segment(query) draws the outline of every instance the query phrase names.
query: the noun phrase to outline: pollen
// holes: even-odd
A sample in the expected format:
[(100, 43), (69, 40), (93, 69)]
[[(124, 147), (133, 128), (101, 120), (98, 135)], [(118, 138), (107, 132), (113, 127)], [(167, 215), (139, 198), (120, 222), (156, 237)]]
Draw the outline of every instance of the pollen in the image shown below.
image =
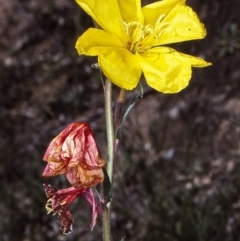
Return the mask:
[(48, 199), (46, 204), (45, 207), (47, 211), (47, 214), (51, 214), (49, 213), (53, 212), (52, 203), (52, 199)]

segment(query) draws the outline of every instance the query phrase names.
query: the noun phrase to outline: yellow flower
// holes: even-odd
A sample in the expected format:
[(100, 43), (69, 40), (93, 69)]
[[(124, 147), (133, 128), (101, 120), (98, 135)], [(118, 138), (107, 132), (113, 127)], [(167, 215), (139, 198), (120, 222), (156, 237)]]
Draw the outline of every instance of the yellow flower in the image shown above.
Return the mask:
[(189, 7), (185, 5), (185, 0), (164, 0), (153, 3), (141, 8), (141, 0), (76, 0), (79, 5), (87, 12), (102, 29), (92, 28), (88, 29), (78, 40), (76, 46), (78, 53), (91, 56), (98, 56), (98, 61), (101, 68), (106, 77), (119, 87), (129, 90), (131, 90), (137, 86), (142, 73), (143, 73), (149, 86), (163, 93), (175, 93), (180, 91), (188, 85), (192, 72), (191, 67), (205, 67), (211, 65), (202, 59), (181, 53), (169, 47), (163, 46), (164, 45), (196, 39), (201, 39), (205, 37), (206, 33), (204, 26), (199, 20), (195, 12)]

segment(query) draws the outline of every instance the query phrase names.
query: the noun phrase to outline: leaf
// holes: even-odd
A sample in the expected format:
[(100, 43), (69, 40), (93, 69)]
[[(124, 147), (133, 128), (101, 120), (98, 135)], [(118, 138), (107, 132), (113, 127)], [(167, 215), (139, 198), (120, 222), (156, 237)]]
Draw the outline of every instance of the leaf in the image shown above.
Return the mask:
[(127, 118), (130, 113), (130, 112), (133, 108), (137, 102), (140, 96), (141, 99), (143, 95), (143, 91), (140, 89), (139, 93), (136, 95), (130, 103), (123, 115), (121, 122), (117, 130), (116, 131), (116, 137), (118, 137), (120, 131), (123, 124)]

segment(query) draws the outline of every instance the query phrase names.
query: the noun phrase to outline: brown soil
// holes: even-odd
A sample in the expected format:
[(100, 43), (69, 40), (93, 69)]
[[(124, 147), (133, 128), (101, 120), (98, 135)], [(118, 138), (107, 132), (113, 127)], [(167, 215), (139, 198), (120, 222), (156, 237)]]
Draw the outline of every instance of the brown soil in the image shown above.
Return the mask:
[[(188, 0), (188, 4), (192, 6), (205, 24), (209, 34), (204, 40), (186, 43), (176, 46), (179, 50), (193, 55), (200, 56), (213, 63), (212, 67), (201, 69), (195, 69), (189, 87), (177, 95), (166, 95), (147, 89), (143, 99), (138, 102), (123, 127), (116, 168), (112, 218), (112, 225), (114, 240), (119, 240), (126, 234), (127, 241), (142, 240), (156, 240), (171, 241), (176, 240), (193, 241), (219, 240), (234, 241), (239, 240), (240, 217), (239, 213), (240, 203), (240, 107), (240, 29), (240, 2), (236, 0), (223, 1), (215, 0)], [(101, 240), (101, 219), (94, 231), (90, 233), (87, 227), (90, 220), (85, 204), (80, 200), (74, 203), (72, 210), (75, 220), (73, 233), (66, 237), (61, 234), (57, 217), (47, 216), (44, 206), (46, 201), (42, 183), (51, 183), (59, 187), (69, 185), (63, 177), (48, 179), (40, 177), (45, 164), (42, 157), (50, 140), (68, 124), (75, 121), (88, 121), (94, 130), (104, 158), (106, 157), (106, 146), (103, 93), (99, 72), (90, 66), (97, 60), (78, 56), (74, 46), (79, 35), (92, 25), (91, 19), (73, 2), (65, 0), (27, 0), (0, 0), (0, 123), (0, 146), (1, 160), (0, 173), (1, 181), (0, 222), (0, 241), (36, 240)], [(127, 105), (136, 93), (127, 94)], [(117, 89), (114, 89), (114, 97), (117, 97)]]

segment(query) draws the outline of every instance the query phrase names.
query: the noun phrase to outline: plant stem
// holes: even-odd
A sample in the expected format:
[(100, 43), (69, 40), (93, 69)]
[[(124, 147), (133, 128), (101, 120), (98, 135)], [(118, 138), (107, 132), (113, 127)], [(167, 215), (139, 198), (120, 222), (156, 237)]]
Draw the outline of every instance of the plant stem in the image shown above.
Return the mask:
[[(105, 81), (105, 110), (106, 120), (107, 140), (107, 153), (108, 151), (107, 158), (107, 171), (109, 178), (109, 179), (112, 184), (113, 176), (113, 171), (114, 151), (114, 129), (113, 124), (112, 103), (112, 86), (111, 82), (107, 79)], [(111, 206), (111, 202), (110, 202), (106, 204), (103, 204), (102, 217), (103, 215), (103, 241), (110, 241), (111, 239), (111, 233), (110, 218)]]
[(109, 177), (110, 182), (112, 183), (113, 175), (113, 169), (114, 149), (114, 131), (113, 122), (112, 103), (112, 83), (107, 79), (106, 78), (105, 85), (105, 111), (106, 119), (107, 139), (108, 144), (107, 151), (108, 149), (107, 163), (107, 170)]
[[(122, 115), (122, 109), (125, 98), (125, 90), (121, 88), (117, 103), (115, 113), (115, 120), (114, 118), (115, 123), (113, 123), (112, 100), (112, 84), (107, 78), (105, 81), (105, 111), (106, 119), (107, 141), (107, 171), (109, 178), (110, 183), (112, 184), (113, 182), (113, 174), (114, 160), (118, 143), (119, 140), (114, 138), (116, 138), (115, 133), (120, 124), (121, 119)], [(103, 233), (103, 241), (111, 241), (111, 225), (110, 221), (111, 207), (111, 201), (103, 205), (102, 207)]]

